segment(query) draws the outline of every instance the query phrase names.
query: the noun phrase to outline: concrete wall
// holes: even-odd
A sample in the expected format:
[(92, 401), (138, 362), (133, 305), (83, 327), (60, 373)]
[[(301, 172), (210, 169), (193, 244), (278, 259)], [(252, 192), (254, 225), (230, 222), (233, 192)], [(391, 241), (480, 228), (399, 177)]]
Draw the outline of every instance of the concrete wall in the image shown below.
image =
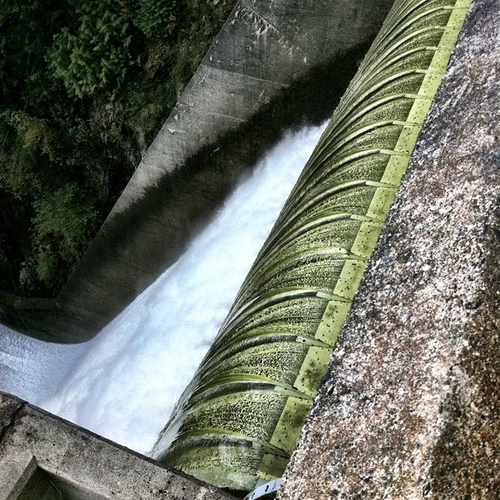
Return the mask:
[(12, 396), (0, 392), (0, 500), (144, 500), (151, 499), (174, 500), (229, 500), (234, 497), (211, 486), (185, 476), (67, 422), (32, 406)]
[[(401, 499), (497, 499), (500, 491), (500, 317), (499, 260), (500, 250), (500, 180), (498, 108), (498, 1), (475, 0), (413, 155), (411, 163), (334, 354), (320, 394), (315, 403), (279, 493), (281, 500), (372, 498)], [(25, 490), (31, 487), (46, 488), (48, 500), (56, 487), (70, 499), (134, 498), (203, 499), (231, 498), (226, 494), (186, 478), (7, 395), (0, 396), (0, 499), (31, 498)]]
[(62, 342), (75, 342), (89, 339), (150, 284), (162, 271), (176, 260), (189, 240), (230, 191), (241, 172), (278, 139), (287, 126), (321, 121), (329, 117), (367, 47), (378, 31), (393, 0), (240, 0), (139, 167), (91, 246), (57, 301), (30, 301), (6, 297), (0, 298), (0, 322), (40, 339)]
[(500, 152), (498, 116), (499, 76), (499, 3), (494, 0), (474, 0), (449, 67), (436, 96), (385, 227), (332, 358), (327, 378), (313, 407), (278, 497), (282, 500), (383, 498), (388, 499), (494, 499), (500, 497), (500, 213)]

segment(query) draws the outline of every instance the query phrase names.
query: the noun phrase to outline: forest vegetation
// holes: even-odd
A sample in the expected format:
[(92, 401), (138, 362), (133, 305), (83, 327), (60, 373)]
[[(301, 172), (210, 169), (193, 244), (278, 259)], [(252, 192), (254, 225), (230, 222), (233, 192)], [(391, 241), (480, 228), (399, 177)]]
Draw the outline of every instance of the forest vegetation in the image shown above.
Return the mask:
[(145, 151), (173, 107), (181, 91), (194, 72), (236, 1), (225, 0), (12, 0), (0, 4), (0, 265), (0, 291), (24, 297), (52, 297), (57, 295), (125, 186)]

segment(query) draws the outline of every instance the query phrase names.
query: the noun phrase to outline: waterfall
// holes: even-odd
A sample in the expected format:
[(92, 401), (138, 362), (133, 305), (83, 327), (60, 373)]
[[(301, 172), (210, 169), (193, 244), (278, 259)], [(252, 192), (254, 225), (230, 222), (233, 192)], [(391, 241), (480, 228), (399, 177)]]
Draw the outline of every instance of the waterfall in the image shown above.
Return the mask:
[(118, 443), (142, 453), (150, 451), (179, 396), (189, 382), (227, 314), (237, 292), (326, 124), (289, 134), (254, 167), (252, 176), (244, 179), (207, 227), (201, 232), (181, 258), (90, 342), (76, 345), (61, 345), (42, 342), (0, 327), (0, 390), (11, 393)]
[(245, 493), (266, 482), (281, 477), (294, 450), (314, 398), (327, 371), (330, 356), (383, 226), (400, 181), (406, 170), (422, 124), (445, 69), (471, 0), (397, 0), (340, 102), (245, 281), (209, 352), (180, 401), (154, 449), (153, 456), (160, 461), (219, 487)]

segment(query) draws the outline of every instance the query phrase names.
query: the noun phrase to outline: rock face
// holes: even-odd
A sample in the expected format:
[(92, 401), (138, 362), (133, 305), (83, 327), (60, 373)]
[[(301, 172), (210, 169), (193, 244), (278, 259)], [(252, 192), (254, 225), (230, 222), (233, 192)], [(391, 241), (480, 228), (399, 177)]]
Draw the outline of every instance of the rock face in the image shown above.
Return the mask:
[(500, 293), (499, 282), (500, 228), (499, 211), (500, 179), (498, 109), (498, 1), (476, 0), (471, 7), (449, 67), (436, 96), (385, 227), (331, 360), (330, 368), (287, 471), (278, 499), (385, 498), (389, 499), (448, 498), (494, 499), (500, 496)]

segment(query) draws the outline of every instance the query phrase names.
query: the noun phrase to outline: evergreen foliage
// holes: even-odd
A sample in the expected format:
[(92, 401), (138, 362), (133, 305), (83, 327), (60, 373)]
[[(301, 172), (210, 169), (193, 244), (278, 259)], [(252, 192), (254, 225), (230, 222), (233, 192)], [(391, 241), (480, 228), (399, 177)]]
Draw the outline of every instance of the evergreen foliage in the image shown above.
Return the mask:
[(178, 0), (140, 0), (139, 6), (136, 19), (136, 26), (149, 37), (163, 38), (172, 36), (179, 26), (179, 21), (183, 11), (181, 4)]
[[(44, 194), (34, 202), (35, 215), (33, 219), (33, 226), (37, 244), (36, 260), (35, 267), (37, 274), (35, 278), (45, 283), (47, 287), (56, 288), (63, 285), (66, 277), (64, 273), (59, 273), (58, 269), (64, 269), (76, 263), (87, 245), (88, 239), (92, 233), (98, 218), (98, 213), (93, 200), (82, 188), (75, 183), (67, 183), (58, 189)], [(58, 246), (58, 251), (54, 252), (52, 247), (55, 241)]]
[(181, 0), (11, 0), (0, 5), (0, 290), (24, 296), (56, 296), (127, 182), (148, 146), (173, 107), (179, 95), (236, 1)]
[(75, 15), (80, 19), (75, 30), (71, 30), (66, 26), (55, 36), (52, 51), (47, 55), (56, 77), (60, 77), (69, 93), (81, 98), (105, 87), (111, 83), (116, 90), (122, 83), (129, 66), (133, 64), (129, 49), (131, 41), (131, 35), (127, 33), (128, 23), (120, 14), (116, 3), (111, 0), (88, 0), (83, 3), (77, 3), (73, 6)]

